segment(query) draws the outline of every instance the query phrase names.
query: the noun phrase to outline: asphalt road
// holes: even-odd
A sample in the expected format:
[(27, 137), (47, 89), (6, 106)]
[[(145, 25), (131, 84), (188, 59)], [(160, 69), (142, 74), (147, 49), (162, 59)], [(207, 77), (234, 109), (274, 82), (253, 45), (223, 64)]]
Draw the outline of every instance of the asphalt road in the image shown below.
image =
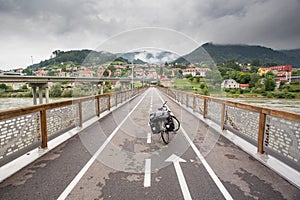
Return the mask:
[[(300, 199), (300, 190), (295, 187), (267, 168), (200, 121), (155, 89), (151, 88), (144, 93), (100, 120), (71, 139), (36, 161), (0, 184), (0, 199), (117, 199)], [(181, 122), (182, 128), (177, 133), (172, 135), (170, 144), (165, 145), (159, 135), (152, 134), (148, 123), (150, 113), (156, 111), (166, 99), (168, 102), (168, 106)]]

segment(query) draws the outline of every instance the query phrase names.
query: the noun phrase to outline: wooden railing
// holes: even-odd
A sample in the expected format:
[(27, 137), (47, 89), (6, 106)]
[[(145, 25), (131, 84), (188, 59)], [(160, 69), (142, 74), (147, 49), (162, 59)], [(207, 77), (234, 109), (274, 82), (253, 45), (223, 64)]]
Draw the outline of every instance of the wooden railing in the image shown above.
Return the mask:
[(251, 143), (257, 147), (257, 152), (261, 154), (267, 153), (280, 159), (300, 172), (300, 113), (288, 112), (286, 111), (240, 103), (201, 95), (197, 95), (182, 91), (158, 88), (163, 92), (174, 99), (176, 101), (196, 113), (201, 114), (204, 119), (207, 118), (219, 124), (221, 130), (227, 129)]
[(76, 126), (82, 127), (84, 122), (93, 117), (98, 116), (105, 111), (110, 111), (112, 107), (116, 107), (120, 104), (132, 98), (145, 89), (139, 89), (131, 90), (80, 98), (65, 101), (49, 103), (45, 104), (3, 111), (0, 112), (0, 142), (1, 146), (0, 151), (0, 166), (21, 155), (39, 146), (42, 148), (47, 148), (49, 140)]

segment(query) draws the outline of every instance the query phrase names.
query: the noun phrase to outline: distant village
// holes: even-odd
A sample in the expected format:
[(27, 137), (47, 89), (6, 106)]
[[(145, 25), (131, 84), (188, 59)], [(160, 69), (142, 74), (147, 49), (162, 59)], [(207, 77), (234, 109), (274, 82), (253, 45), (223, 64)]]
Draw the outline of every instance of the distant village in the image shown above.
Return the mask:
[[(80, 66), (68, 65), (61, 63), (62, 67), (54, 69), (47, 67), (41, 68), (43, 69), (32, 70), (30, 75), (35, 76), (47, 76), (70, 77), (131, 77), (149, 79), (156, 79), (160, 81), (160, 84), (166, 87), (173, 87), (174, 85), (172, 78), (183, 78), (188, 75), (194, 77), (200, 77), (205, 78), (207, 72), (212, 70), (208, 67), (202, 66), (198, 64), (189, 64), (184, 66), (176, 67), (179, 65), (173, 64), (128, 64), (120, 63), (107, 65), (91, 66)], [(277, 85), (283, 81), (287, 83), (294, 81), (299, 81), (299, 77), (293, 80), (292, 77), (293, 66), (288, 64), (284, 65), (258, 68), (258, 75), (263, 76), (270, 71), (274, 74)], [(233, 79), (224, 79), (221, 84), (221, 88), (228, 89), (245, 89), (249, 88), (249, 83), (239, 83)], [(1, 75), (25, 75), (23, 67), (9, 72), (0, 71)], [(246, 65), (235, 62), (235, 64), (241, 66), (243, 72), (251, 71), (251, 64)], [(19, 89), (22, 84), (10, 84), (15, 89)]]

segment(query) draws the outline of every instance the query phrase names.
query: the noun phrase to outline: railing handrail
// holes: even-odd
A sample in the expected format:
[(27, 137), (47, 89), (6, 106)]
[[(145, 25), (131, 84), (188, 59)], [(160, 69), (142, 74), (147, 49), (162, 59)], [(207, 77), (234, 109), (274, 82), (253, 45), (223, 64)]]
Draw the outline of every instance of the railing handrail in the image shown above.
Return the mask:
[(255, 105), (239, 102), (232, 101), (228, 100), (224, 100), (219, 98), (208, 96), (195, 94), (187, 92), (176, 90), (185, 94), (193, 95), (200, 98), (214, 101), (215, 102), (221, 103), (226, 105), (244, 109), (256, 112), (261, 112), (265, 114), (267, 114), (271, 116), (285, 118), (293, 121), (300, 122), (300, 113), (296, 113), (296, 112), (282, 110), (278, 109)]
[[(28, 106), (19, 108), (15, 108), (6, 110), (0, 111), (0, 120), (23, 115), (31, 113), (38, 112), (42, 110), (46, 110), (69, 105), (94, 99), (111, 96), (112, 95), (117, 93), (119, 92), (112, 92), (114, 93), (109, 93), (97, 95), (93, 95), (84, 97), (80, 97), (68, 100), (65, 100), (56, 102), (52, 102), (43, 104)], [(127, 90), (125, 91), (120, 91), (123, 92), (128, 92), (132, 90)]]
[[(196, 94), (188, 92), (166, 88), (158, 88), (171, 97), (176, 101), (184, 105), (188, 108), (192, 108), (192, 112), (202, 114), (203, 119), (208, 118), (218, 124), (222, 133), (225, 129), (229, 130), (245, 139), (256, 146), (258, 153), (262, 154), (266, 152), (281, 158), (294, 167), (299, 170), (300, 150), (298, 146), (299, 139), (300, 113), (287, 111), (244, 103), (221, 99), (219, 98)], [(203, 100), (200, 104), (197, 104), (196, 98)], [(212, 102), (218, 105), (210, 104)]]

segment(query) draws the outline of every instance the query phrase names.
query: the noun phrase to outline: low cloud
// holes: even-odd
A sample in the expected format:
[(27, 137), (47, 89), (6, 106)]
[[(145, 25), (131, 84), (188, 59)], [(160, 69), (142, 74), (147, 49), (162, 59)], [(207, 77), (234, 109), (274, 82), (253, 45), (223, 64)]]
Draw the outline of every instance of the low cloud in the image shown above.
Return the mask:
[(217, 43), (236, 43), (264, 45), (276, 49), (285, 49), (300, 48), (300, 23), (299, 18), (300, 0), (251, 0), (247, 1), (233, 0), (194, 0), (190, 1), (176, 0), (164, 0), (157, 2), (142, 0), (130, 0), (126, 1), (114, 0), (91, 0), (87, 1), (79, 0), (51, 1), (29, 0), (25, 1), (19, 0), (0, 0), (0, 35), (1, 39), (0, 60), (0, 69), (4, 69), (29, 66), (32, 55), (35, 63), (50, 57), (51, 52), (57, 49), (65, 50), (86, 48), (94, 49), (111, 37), (122, 32), (142, 27), (160, 27), (182, 32), (201, 44), (209, 41)]

